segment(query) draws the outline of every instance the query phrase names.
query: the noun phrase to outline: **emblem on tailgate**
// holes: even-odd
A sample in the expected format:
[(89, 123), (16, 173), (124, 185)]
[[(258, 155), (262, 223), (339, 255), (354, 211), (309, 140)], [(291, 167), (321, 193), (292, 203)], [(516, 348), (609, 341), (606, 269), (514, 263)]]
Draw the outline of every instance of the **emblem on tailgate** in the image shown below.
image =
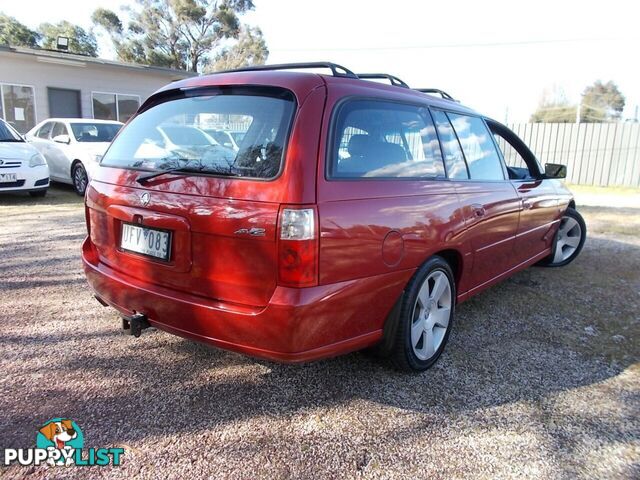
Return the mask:
[(246, 228), (242, 228), (235, 231), (234, 234), (239, 235), (263, 236), (265, 235), (265, 229), (263, 228), (257, 228), (253, 227), (249, 229)]
[(147, 206), (149, 204), (150, 200), (150, 195), (147, 191), (140, 196), (140, 200), (143, 206)]

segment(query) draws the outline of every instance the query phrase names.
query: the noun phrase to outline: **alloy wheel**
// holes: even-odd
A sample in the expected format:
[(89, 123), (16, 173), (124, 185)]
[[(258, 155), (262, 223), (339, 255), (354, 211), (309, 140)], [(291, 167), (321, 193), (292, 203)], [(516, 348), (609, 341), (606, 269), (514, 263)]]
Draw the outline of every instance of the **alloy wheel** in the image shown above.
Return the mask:
[(413, 319), (411, 327), (411, 344), (415, 355), (421, 360), (428, 360), (438, 351), (445, 337), (449, 323), (452, 304), (452, 289), (447, 275), (442, 270), (435, 270), (429, 274), (420, 288), (414, 308)]
[(74, 169), (74, 185), (78, 194), (84, 194), (85, 191), (88, 184), (88, 179), (87, 174), (83, 166), (79, 165)]
[(553, 263), (559, 263), (563, 262), (572, 256), (578, 248), (580, 244), (582, 236), (582, 230), (580, 225), (577, 220), (569, 216), (564, 216), (561, 221), (556, 239), (556, 245)]

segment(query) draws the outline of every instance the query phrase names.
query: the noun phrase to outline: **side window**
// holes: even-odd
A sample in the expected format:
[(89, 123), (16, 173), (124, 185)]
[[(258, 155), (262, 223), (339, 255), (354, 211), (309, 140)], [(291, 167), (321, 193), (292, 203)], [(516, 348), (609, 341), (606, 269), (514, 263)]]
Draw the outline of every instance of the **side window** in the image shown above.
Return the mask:
[(464, 115), (449, 113), (448, 115), (456, 132), (464, 153), (468, 166), (471, 179), (480, 180), (504, 180), (504, 174), (500, 158), (492, 139), (491, 135), (481, 118)]
[(371, 100), (355, 100), (340, 107), (335, 124), (334, 143), (330, 160), (330, 177), (337, 178), (426, 178), (444, 177), (445, 173), (441, 152), (433, 123), (427, 109), (423, 107)]
[(469, 178), (467, 169), (462, 151), (460, 145), (447, 116), (443, 111), (432, 111), (442, 146), (447, 172), (448, 178), (453, 179), (467, 179)]
[(499, 149), (500, 149), (506, 164), (508, 173), (510, 179), (523, 180), (537, 178), (541, 169), (535, 157), (518, 137), (505, 126), (489, 121), (488, 125), (493, 134)]
[(48, 139), (52, 129), (53, 124), (52, 122), (48, 122), (41, 126), (36, 135), (38, 138), (47, 139)]
[(57, 136), (60, 135), (68, 135), (68, 132), (66, 126), (62, 123), (57, 121), (54, 125), (51, 136), (52, 139)]

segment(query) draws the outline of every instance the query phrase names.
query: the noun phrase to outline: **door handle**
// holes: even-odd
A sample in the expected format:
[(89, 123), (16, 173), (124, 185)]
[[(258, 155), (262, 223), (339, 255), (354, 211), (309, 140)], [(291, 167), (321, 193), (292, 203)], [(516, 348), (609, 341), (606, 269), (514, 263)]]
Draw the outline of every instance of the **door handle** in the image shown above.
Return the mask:
[(527, 200), (523, 200), (523, 208), (525, 209), (529, 209), (533, 208), (533, 202)]
[(486, 211), (485, 210), (484, 206), (480, 204), (473, 204), (471, 206), (473, 213), (474, 217), (478, 218), (481, 217), (485, 216)]

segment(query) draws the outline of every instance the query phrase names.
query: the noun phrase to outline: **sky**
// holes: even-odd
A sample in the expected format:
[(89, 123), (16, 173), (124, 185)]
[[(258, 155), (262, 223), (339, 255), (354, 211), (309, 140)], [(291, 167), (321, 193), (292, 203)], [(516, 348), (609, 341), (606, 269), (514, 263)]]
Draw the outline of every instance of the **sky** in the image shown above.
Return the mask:
[[(357, 72), (386, 72), (396, 75), (414, 87), (431, 87), (443, 89), (466, 105), (500, 121), (526, 122), (535, 109), (544, 89), (561, 89), (570, 101), (577, 103), (585, 87), (597, 80), (616, 82), (627, 99), (624, 117), (634, 117), (640, 102), (640, 30), (638, 26), (640, 3), (631, 0), (583, 1), (564, 0), (508, 1), (487, 0), (479, 1), (436, 2), (425, 0), (360, 1), (330, 0), (307, 2), (300, 0), (254, 0), (257, 9), (244, 16), (244, 21), (262, 28), (270, 51), (268, 63), (327, 60), (341, 64)], [(21, 0), (0, 0), (0, 10), (34, 28), (43, 21), (54, 22), (64, 19), (88, 28), (92, 11), (106, 3), (89, 0)], [(114, 53), (107, 38), (101, 38), (101, 55), (113, 59)], [(115, 11), (127, 1), (115, 0), (109, 4)]]

